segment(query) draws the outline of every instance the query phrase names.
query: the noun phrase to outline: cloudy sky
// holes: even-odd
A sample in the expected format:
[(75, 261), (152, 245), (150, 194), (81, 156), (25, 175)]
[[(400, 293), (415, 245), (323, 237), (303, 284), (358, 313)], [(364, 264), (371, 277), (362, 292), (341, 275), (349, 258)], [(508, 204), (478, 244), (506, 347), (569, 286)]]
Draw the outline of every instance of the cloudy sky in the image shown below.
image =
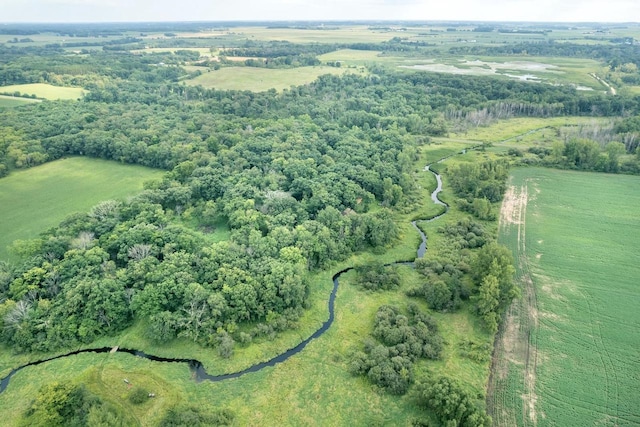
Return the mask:
[(100, 22), (123, 21), (219, 21), (248, 20), (253, 21), (276, 20), (477, 20), (491, 21), (618, 22), (640, 21), (640, 0), (0, 0), (0, 22)]

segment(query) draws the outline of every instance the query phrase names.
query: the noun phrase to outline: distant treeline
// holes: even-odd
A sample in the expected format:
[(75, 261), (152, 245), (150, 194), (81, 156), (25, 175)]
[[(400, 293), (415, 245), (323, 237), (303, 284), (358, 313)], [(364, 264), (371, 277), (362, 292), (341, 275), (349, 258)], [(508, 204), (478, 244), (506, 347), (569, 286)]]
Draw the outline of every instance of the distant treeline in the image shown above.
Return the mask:
[(551, 40), (540, 42), (528, 42), (491, 46), (457, 46), (449, 48), (449, 53), (456, 55), (487, 55), (491, 56), (518, 55), (543, 56), (588, 58), (600, 60), (608, 64), (613, 68), (625, 63), (633, 63), (640, 66), (640, 45), (628, 44), (590, 44), (558, 43)]

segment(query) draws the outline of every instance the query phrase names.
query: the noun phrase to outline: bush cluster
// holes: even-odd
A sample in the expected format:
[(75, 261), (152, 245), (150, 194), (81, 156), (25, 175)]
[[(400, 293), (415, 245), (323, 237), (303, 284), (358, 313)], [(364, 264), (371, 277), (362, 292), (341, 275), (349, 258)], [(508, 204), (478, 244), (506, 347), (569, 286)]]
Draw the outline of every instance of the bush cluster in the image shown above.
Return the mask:
[(397, 307), (389, 306), (381, 306), (376, 313), (374, 329), (371, 338), (367, 340), (363, 351), (355, 351), (352, 356), (349, 368), (353, 375), (364, 375), (373, 383), (391, 393), (400, 395), (406, 393), (413, 380), (413, 364), (418, 358), (439, 359), (442, 351), (443, 342), (434, 319), (420, 311), (418, 307), (410, 304), (407, 315), (402, 314)]

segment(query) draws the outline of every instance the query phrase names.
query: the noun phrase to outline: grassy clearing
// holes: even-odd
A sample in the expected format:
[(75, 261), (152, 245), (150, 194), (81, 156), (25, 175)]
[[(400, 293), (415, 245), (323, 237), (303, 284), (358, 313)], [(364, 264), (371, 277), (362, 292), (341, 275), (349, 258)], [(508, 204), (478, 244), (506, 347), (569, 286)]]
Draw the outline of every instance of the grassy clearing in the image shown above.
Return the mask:
[[(150, 426), (157, 425), (166, 408), (187, 399), (183, 388), (172, 379), (189, 376), (188, 367), (183, 364), (161, 364), (124, 354), (100, 354), (86, 353), (56, 360), (42, 365), (34, 366), (25, 369), (13, 377), (6, 391), (0, 395), (0, 411), (4, 414), (3, 425), (17, 425), (19, 419), (41, 387), (52, 382), (69, 383), (83, 383), (88, 389), (113, 405), (127, 418), (127, 425), (135, 425)], [(128, 400), (128, 394), (132, 386), (141, 386), (150, 392), (155, 393), (156, 397), (141, 405), (132, 405)], [(128, 380), (130, 385), (124, 382), (124, 378)]]
[(640, 423), (640, 401), (637, 391), (640, 362), (638, 358), (640, 317), (636, 302), (640, 294), (636, 279), (640, 276), (638, 244), (640, 238), (635, 213), (640, 205), (640, 181), (637, 177), (573, 172), (533, 168), (515, 170), (512, 175), (513, 203), (504, 203), (500, 231), (501, 241), (512, 248), (517, 259), (518, 276), (523, 286), (523, 299), (511, 308), (497, 350), (492, 396), (489, 400), (496, 425), (632, 425)]
[(6, 247), (15, 240), (32, 238), (48, 228), (56, 225), (68, 215), (75, 212), (87, 210), (102, 200), (127, 197), (141, 190), (143, 181), (160, 177), (163, 172), (143, 167), (119, 164), (115, 162), (86, 158), (67, 158), (25, 170), (17, 171), (0, 180), (0, 259), (8, 259)]
[(18, 92), (29, 95), (35, 94), (36, 97), (51, 100), (61, 100), (59, 99), (75, 100), (80, 98), (84, 95), (85, 90), (81, 88), (67, 87), (60, 87), (42, 83), (35, 83), (33, 84), (25, 84), (4, 86), (0, 86), (0, 93), (11, 93)]
[(577, 117), (559, 117), (555, 118), (514, 118), (498, 121), (488, 126), (483, 126), (469, 129), (463, 132), (451, 132), (448, 139), (438, 138), (434, 141), (445, 143), (448, 141), (461, 143), (472, 142), (476, 144), (488, 144), (487, 151), (497, 153), (503, 153), (512, 148), (525, 151), (531, 147), (551, 147), (554, 142), (564, 142), (566, 135), (571, 133), (581, 126), (605, 126), (611, 123), (611, 118)]
[(184, 81), (190, 85), (201, 85), (207, 88), (234, 90), (265, 91), (270, 89), (283, 90), (295, 85), (300, 85), (312, 82), (321, 75), (326, 74), (340, 75), (354, 70), (350, 69), (319, 66), (321, 67), (304, 67), (288, 69), (273, 69), (246, 67), (226, 67), (219, 70), (209, 72), (190, 80)]
[(339, 50), (318, 56), (318, 59), (323, 62), (330, 62), (341, 61), (350, 64), (360, 64), (368, 62), (380, 61), (380, 51), (345, 49)]
[(10, 108), (19, 106), (36, 102), (40, 102), (39, 100), (10, 96), (4, 95), (0, 95), (0, 109), (5, 108)]
[[(335, 323), (325, 335), (308, 345), (302, 353), (274, 367), (233, 380), (217, 383), (205, 382), (197, 383), (191, 379), (186, 365), (149, 362), (124, 354), (80, 355), (25, 369), (13, 378), (9, 388), (0, 397), (0, 411), (10, 411), (9, 425), (14, 424), (18, 414), (26, 408), (26, 403), (16, 406), (14, 401), (28, 402), (42, 385), (54, 381), (82, 381), (90, 389), (136, 419), (142, 425), (152, 425), (167, 407), (178, 402), (184, 402), (203, 407), (229, 407), (236, 415), (237, 425), (293, 426), (350, 425), (364, 426), (375, 425), (410, 425), (410, 420), (424, 416), (414, 404), (410, 396), (396, 397), (375, 389), (366, 379), (352, 376), (348, 371), (348, 354), (351, 349), (361, 347), (364, 339), (371, 331), (375, 312), (380, 305), (387, 304), (406, 305), (409, 300), (402, 292), (403, 288), (421, 279), (409, 267), (402, 267), (403, 287), (399, 292), (364, 292), (352, 284), (352, 272), (343, 276), (337, 298)], [(487, 364), (470, 363), (457, 354), (457, 342), (478, 333), (471, 315), (464, 310), (452, 315), (437, 315), (447, 336), (446, 360), (442, 362), (424, 362), (416, 366), (418, 370), (432, 369), (437, 372), (459, 371), (460, 377), (470, 381), (472, 388), (481, 392), (485, 387)], [(122, 382), (124, 378), (155, 393), (156, 397), (140, 407), (133, 407), (126, 400), (127, 385)], [(211, 371), (218, 371), (215, 366), (208, 366)], [(322, 301), (324, 310), (326, 315), (326, 301)], [(240, 352), (233, 359), (242, 359)], [(203, 349), (202, 353), (215, 351)]]

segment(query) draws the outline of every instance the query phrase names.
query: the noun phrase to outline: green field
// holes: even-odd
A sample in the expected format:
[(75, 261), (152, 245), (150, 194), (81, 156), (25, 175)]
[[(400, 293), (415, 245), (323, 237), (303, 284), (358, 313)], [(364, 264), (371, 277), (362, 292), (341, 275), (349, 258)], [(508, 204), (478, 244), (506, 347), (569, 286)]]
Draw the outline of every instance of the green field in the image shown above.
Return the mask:
[(17, 171), (0, 180), (0, 260), (8, 257), (7, 246), (17, 239), (27, 239), (35, 237), (41, 232), (57, 224), (69, 214), (87, 210), (102, 200), (126, 197), (142, 190), (142, 185), (145, 180), (161, 177), (162, 172), (139, 166), (125, 165), (114, 162), (88, 158), (67, 158), (25, 170)]
[(321, 62), (336, 61), (341, 61), (349, 63), (356, 63), (379, 61), (381, 60), (380, 51), (346, 49), (343, 49), (317, 56)]
[(320, 67), (305, 67), (286, 69), (272, 69), (248, 67), (228, 67), (206, 73), (185, 82), (190, 85), (202, 85), (203, 87), (227, 90), (238, 90), (265, 91), (270, 89), (283, 90), (295, 85), (300, 85), (312, 82), (321, 75), (328, 74), (340, 75), (349, 72), (355, 72), (351, 69), (319, 66)]
[(639, 336), (640, 320), (638, 279), (640, 275), (640, 234), (636, 214), (640, 204), (640, 178), (636, 177), (530, 168), (514, 170), (502, 209), (499, 238), (512, 249), (517, 259), (518, 277), (523, 289), (523, 298), (512, 306), (498, 341), (489, 404), (496, 426), (568, 425), (636, 425), (640, 423), (638, 384), (640, 380)]
[(32, 95), (33, 94), (40, 98), (51, 100), (68, 99), (73, 100), (81, 98), (85, 92), (83, 88), (69, 87), (61, 87), (43, 83), (35, 83), (31, 84), (25, 84), (4, 86), (0, 86), (0, 93), (10, 93), (19, 92), (22, 94)]
[(8, 108), (15, 107), (35, 102), (39, 102), (39, 100), (24, 98), (16, 97), (12, 96), (0, 95), (0, 108)]

